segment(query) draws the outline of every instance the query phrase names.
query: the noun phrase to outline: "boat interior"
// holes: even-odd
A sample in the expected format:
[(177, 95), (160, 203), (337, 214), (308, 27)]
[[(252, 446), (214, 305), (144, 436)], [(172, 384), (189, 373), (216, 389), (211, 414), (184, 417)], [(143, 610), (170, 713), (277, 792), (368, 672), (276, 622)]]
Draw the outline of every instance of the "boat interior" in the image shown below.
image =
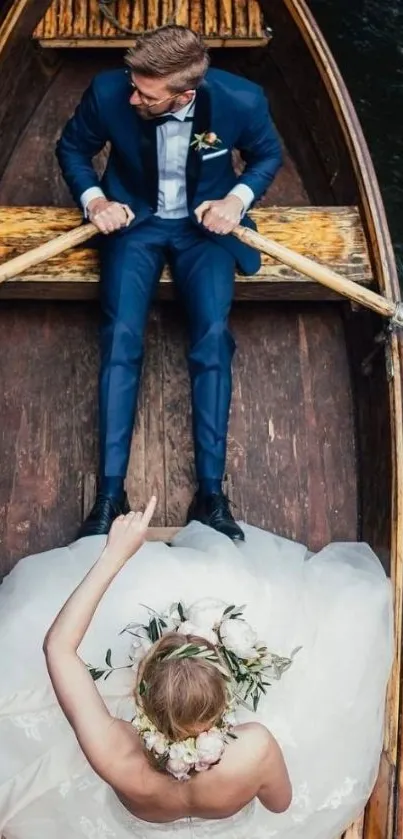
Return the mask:
[[(380, 325), (366, 312), (358, 311), (327, 290), (265, 256), (261, 273), (255, 278), (238, 278), (231, 325), (237, 342), (226, 484), (239, 518), (309, 544), (313, 550), (331, 540), (355, 539), (364, 533), (388, 562), (390, 510), (387, 505), (390, 462), (386, 372), (382, 351), (364, 365)], [(97, 466), (97, 269), (95, 252), (88, 247), (58, 257), (1, 286), (0, 338), (4, 397), (0, 408), (2, 433), (1, 524), (4, 572), (24, 554), (70, 541), (93, 496)], [(333, 104), (296, 21), (282, 0), (263, 4), (264, 18), (257, 3), (200, 0), (181, 4), (174, 20), (196, 26), (209, 38), (212, 65), (247, 76), (265, 87), (284, 149), (284, 166), (255, 211), (260, 230), (361, 282), (374, 283), (374, 271), (353, 163)], [(31, 53), (16, 70), (3, 123), (7, 140), (1, 163), (0, 208), (2, 261), (80, 222), (58, 168), (54, 152), (56, 139), (93, 75), (102, 68), (119, 66), (131, 37), (102, 16), (97, 2), (53, 0), (29, 42)], [(153, 490), (159, 498), (156, 526), (181, 526), (194, 484), (185, 325), (167, 277), (149, 323), (142, 393), (127, 483), (132, 504), (142, 504)], [(140, 29), (172, 20), (175, 3), (130, 3), (111, 4), (121, 27)], [(382, 403), (382, 411), (371, 410), (374, 398)], [(379, 463), (374, 455), (381, 441), (383, 452)]]
[[(94, 74), (104, 68), (121, 66), (124, 51), (133, 41), (133, 32), (174, 21), (201, 31), (209, 44), (212, 65), (246, 76), (264, 87), (283, 146), (284, 164), (270, 189), (253, 210), (259, 231), (375, 290), (398, 294), (386, 224), (381, 234), (382, 209), (371, 191), (371, 166), (352, 105), (328, 55), (318, 28), (302, 0), (121, 0), (115, 3), (93, 0), (36, 0), (13, 46), (6, 52), (1, 71), (5, 91), (0, 102), (3, 141), (0, 153), (0, 258), (2, 262), (81, 223), (60, 173), (54, 152), (57, 137)], [(317, 548), (330, 541), (367, 540), (390, 570), (396, 574), (396, 500), (393, 488), (394, 458), (402, 440), (395, 440), (396, 396), (391, 398), (390, 380), (400, 387), (398, 357), (376, 340), (384, 326), (379, 317), (347, 301), (265, 255), (258, 276), (237, 278), (231, 324), (236, 343), (226, 485), (237, 518)], [(97, 470), (98, 268), (96, 251), (88, 245), (57, 256), (0, 286), (1, 461), (0, 494), (1, 577), (24, 555), (69, 543), (93, 501)], [(133, 507), (144, 504), (152, 491), (159, 495), (155, 523), (159, 536), (183, 524), (195, 484), (186, 353), (186, 326), (168, 274), (164, 273), (147, 332), (143, 383), (126, 487)], [(346, 835), (353, 839), (390, 836), (392, 774), (396, 771), (397, 704), (389, 731), (391, 749), (384, 754), (379, 783), (382, 791), (364, 816)], [(13, 8), (30, 4), (6, 2), (0, 21), (11, 32)], [(95, 162), (101, 172), (107, 151)], [(244, 165), (235, 154), (234, 167)]]

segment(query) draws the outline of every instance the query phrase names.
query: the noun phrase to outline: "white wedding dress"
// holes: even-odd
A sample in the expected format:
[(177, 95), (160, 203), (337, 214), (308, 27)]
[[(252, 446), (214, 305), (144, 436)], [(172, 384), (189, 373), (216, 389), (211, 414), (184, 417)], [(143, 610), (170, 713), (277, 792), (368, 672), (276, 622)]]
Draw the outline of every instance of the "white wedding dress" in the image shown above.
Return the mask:
[[(271, 814), (255, 801), (230, 819), (216, 821), (183, 819), (167, 825), (148, 824), (128, 814), (112, 792), (91, 770), (55, 700), (41, 651), (44, 634), (64, 601), (93, 563), (104, 545), (104, 537), (85, 538), (72, 545), (23, 559), (0, 587), (0, 832), (8, 839), (203, 839), (215, 836), (226, 839), (335, 839), (362, 810), (375, 782), (381, 750), (385, 691), (393, 653), (391, 588), (379, 562), (366, 544), (334, 544), (311, 556), (303, 546), (245, 525), (246, 542), (239, 545), (195, 522), (179, 533), (172, 548), (162, 543), (147, 543), (116, 578), (101, 603), (79, 652), (87, 663), (103, 667), (106, 649), (112, 647), (112, 664), (126, 664), (130, 636), (118, 634), (129, 622), (148, 618), (142, 603), (162, 612), (179, 598), (187, 604), (209, 595), (235, 605), (247, 604), (245, 616), (271, 650), (286, 656), (301, 645), (290, 669), (270, 687), (256, 714), (241, 710), (239, 720), (255, 718), (266, 724), (282, 746), (293, 786), (293, 801), (286, 814)], [(130, 690), (133, 673), (120, 669), (104, 682), (96, 682), (113, 714), (131, 719)]]

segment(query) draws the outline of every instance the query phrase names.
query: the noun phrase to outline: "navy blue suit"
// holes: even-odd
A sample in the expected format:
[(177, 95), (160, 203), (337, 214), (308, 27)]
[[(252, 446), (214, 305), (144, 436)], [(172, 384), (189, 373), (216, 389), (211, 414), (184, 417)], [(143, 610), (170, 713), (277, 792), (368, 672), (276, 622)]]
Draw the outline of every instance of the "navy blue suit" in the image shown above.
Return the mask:
[[(130, 80), (125, 70), (114, 70), (96, 76), (64, 130), (57, 146), (57, 155), (66, 181), (77, 204), (84, 190), (100, 184), (91, 159), (110, 141), (111, 150), (101, 186), (109, 199), (129, 204), (136, 217), (129, 227), (101, 239), (101, 300), (103, 323), (101, 328), (100, 435), (101, 467), (105, 475), (124, 476), (126, 472), (142, 364), (143, 338), (148, 312), (163, 265), (168, 261), (188, 317), (190, 338), (189, 367), (191, 377), (196, 470), (199, 479), (222, 479), (225, 465), (226, 441), (231, 394), (231, 364), (234, 342), (228, 328), (228, 317), (232, 299), (235, 265), (246, 274), (256, 273), (260, 264), (259, 254), (232, 236), (221, 237), (210, 233), (196, 222), (194, 211), (203, 201), (223, 198), (237, 182), (249, 185), (257, 199), (266, 191), (281, 163), (280, 147), (262, 88), (242, 78), (219, 70), (209, 70), (196, 95), (192, 135), (212, 131), (220, 138), (219, 149), (229, 151), (207, 161), (202, 158), (210, 152), (201, 152), (190, 146), (186, 166), (186, 183), (189, 218), (176, 220), (157, 218), (158, 172), (155, 122), (142, 120), (128, 101), (131, 94)], [(239, 148), (246, 163), (245, 171), (238, 178), (232, 168), (231, 151)], [(249, 226), (254, 224), (245, 216), (242, 223)]]

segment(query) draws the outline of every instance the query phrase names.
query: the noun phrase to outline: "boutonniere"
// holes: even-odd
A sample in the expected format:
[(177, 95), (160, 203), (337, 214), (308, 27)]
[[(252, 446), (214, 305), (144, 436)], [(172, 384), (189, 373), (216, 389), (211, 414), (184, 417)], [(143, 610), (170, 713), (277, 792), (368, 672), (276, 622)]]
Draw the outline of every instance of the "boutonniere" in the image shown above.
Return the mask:
[(195, 148), (196, 151), (200, 151), (204, 149), (212, 149), (217, 148), (220, 143), (222, 142), (215, 132), (209, 131), (199, 134), (195, 133), (194, 138), (190, 145)]

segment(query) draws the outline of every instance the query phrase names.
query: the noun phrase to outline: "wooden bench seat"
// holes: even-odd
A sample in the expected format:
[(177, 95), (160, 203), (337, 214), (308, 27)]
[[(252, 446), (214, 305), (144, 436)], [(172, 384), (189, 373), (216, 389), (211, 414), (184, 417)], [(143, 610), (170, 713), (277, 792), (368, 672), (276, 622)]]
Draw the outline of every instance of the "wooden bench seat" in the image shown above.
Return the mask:
[[(32, 35), (44, 47), (122, 47), (133, 46), (133, 35), (168, 23), (173, 23), (188, 26), (203, 35), (209, 47), (233, 46), (238, 47), (260, 46), (267, 43), (267, 37), (258, 0), (166, 0), (159, 2), (151, 0), (146, 4), (137, 0), (120, 0), (105, 7), (108, 18), (103, 15), (96, 0), (54, 0)], [(113, 17), (120, 26), (113, 25)]]
[[(254, 210), (251, 214), (256, 222), (260, 233), (332, 268), (352, 280), (367, 285), (371, 284), (371, 267), (364, 233), (358, 209), (354, 207), (309, 207), (268, 207)], [(99, 275), (97, 250), (86, 245), (59, 255), (30, 269), (25, 273), (0, 285), (0, 297), (4, 299), (59, 299), (70, 300), (93, 299), (97, 297)], [(0, 259), (1, 263), (80, 224), (82, 216), (78, 210), (49, 207), (0, 207)], [(339, 299), (336, 294), (263, 254), (261, 268), (258, 274), (248, 277), (236, 275), (235, 298), (241, 300), (268, 300)], [(165, 268), (159, 287), (159, 298), (170, 299), (174, 295), (169, 270)]]

